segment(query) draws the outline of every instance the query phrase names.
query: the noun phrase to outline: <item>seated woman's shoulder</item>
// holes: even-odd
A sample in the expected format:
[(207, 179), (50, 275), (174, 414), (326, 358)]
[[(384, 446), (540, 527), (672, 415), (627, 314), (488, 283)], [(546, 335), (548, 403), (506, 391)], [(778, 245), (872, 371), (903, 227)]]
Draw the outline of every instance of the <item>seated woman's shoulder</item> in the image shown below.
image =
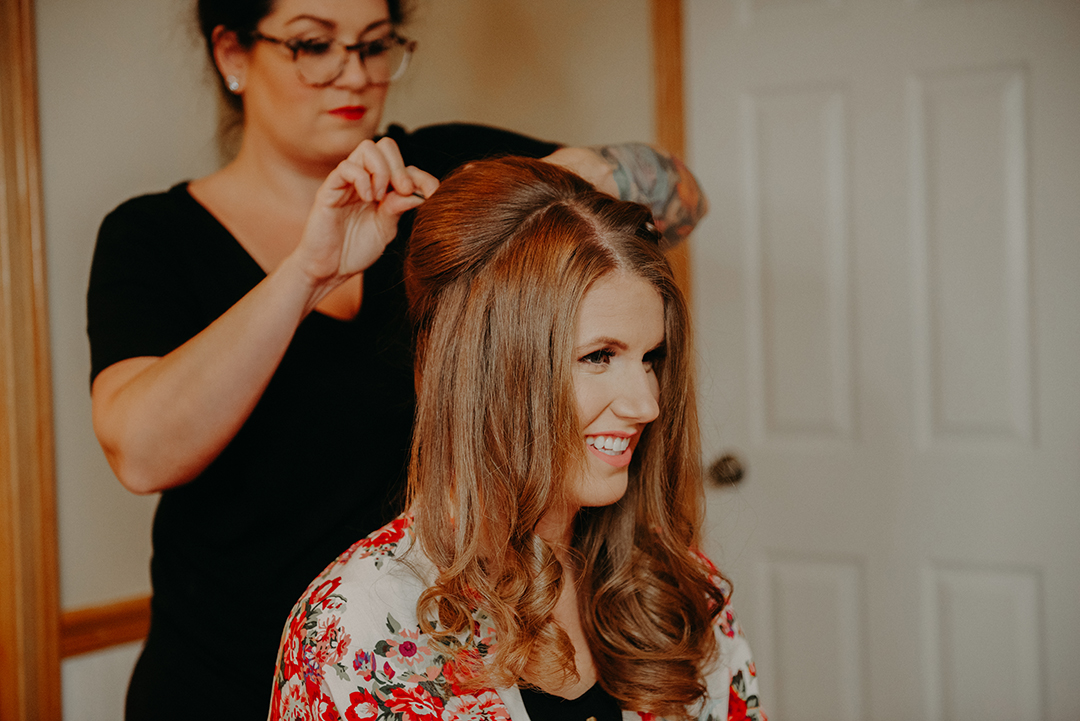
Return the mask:
[(727, 578), (723, 576), (716, 564), (700, 549), (695, 548), (690, 551), (691, 556), (701, 565), (711, 581), (721, 592), (725, 601), (725, 606), (730, 600), (732, 588), (730, 583)]
[[(335, 560), (319, 577), (339, 576), (349, 581), (370, 582), (381, 576), (396, 574), (403, 560), (416, 554), (408, 553), (413, 547), (415, 540), (412, 528), (412, 516), (402, 515), (356, 542), (340, 555)], [(311, 585), (315, 586), (319, 579)]]
[(348, 607), (401, 607), (405, 610), (412, 610), (419, 592), (427, 581), (429, 563), (418, 553), (409, 553), (414, 544), (411, 516), (402, 515), (355, 543), (330, 564), (309, 586), (297, 606), (342, 612)]
[[(335, 687), (341, 683), (355, 691), (359, 681), (371, 679), (376, 655), (393, 656), (398, 645), (410, 643), (409, 649), (417, 649), (419, 636), (415, 610), (418, 596), (430, 582), (425, 576), (430, 564), (418, 554), (406, 553), (413, 545), (410, 516), (402, 516), (356, 543), (340, 556), (314, 580), (294, 607), (286, 623), (280, 647), (271, 718), (287, 718), (282, 710), (298, 699), (304, 704), (314, 704), (316, 700), (305, 695), (328, 684)], [(313, 687), (308, 682), (311, 677), (320, 680)]]

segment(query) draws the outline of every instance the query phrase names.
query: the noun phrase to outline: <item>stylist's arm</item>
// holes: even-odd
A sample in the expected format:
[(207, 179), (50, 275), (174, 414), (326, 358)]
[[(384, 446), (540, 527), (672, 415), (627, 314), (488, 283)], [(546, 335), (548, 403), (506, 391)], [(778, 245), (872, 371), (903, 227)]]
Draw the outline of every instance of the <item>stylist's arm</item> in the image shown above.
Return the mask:
[(300, 322), (328, 293), (375, 262), (395, 235), (401, 214), (423, 202), (414, 192), (429, 196), (439, 186), (436, 178), (414, 167), (406, 167), (394, 141), (386, 137), (377, 143), (366, 139), (327, 178), (318, 191), (300, 243), (267, 277), (207, 328), (164, 357), (132, 357), (105, 368), (92, 383), (93, 426), (110, 465), (125, 488), (137, 493), (153, 493), (191, 481), (222, 452), (249, 416), (277, 368)]

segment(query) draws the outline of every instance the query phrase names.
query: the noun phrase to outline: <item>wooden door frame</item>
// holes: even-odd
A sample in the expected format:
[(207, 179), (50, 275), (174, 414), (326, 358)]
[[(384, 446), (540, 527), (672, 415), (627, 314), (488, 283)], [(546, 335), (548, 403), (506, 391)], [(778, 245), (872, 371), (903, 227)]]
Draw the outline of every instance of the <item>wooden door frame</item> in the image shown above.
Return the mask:
[[(683, 67), (684, 63), (683, 42), (682, 0), (651, 0), (652, 48), (653, 52), (655, 140), (658, 146), (681, 158), (685, 158), (685, 135)], [(689, 271), (689, 243), (684, 243), (668, 252), (668, 257), (673, 267), (677, 281), (689, 300), (691, 289)]]
[[(0, 721), (32, 720), (61, 721), (61, 647), (53, 424), (42, 196), (33, 0), (0, 0), (0, 212), (0, 692)], [(654, 98), (656, 144), (677, 155), (684, 156), (682, 0), (650, 0), (655, 91)], [(107, 620), (90, 623), (97, 628), (116, 615), (145, 614), (145, 602), (135, 601), (88, 616)], [(670, 252), (680, 285), (689, 293), (687, 244)], [(109, 635), (120, 643), (132, 640), (130, 635)]]
[(0, 200), (0, 721), (23, 719), (59, 720), (61, 716), (59, 649), (59, 604), (51, 384), (46, 300), (47, 294), (38, 130), (34, 28), (32, 0), (0, 0)]

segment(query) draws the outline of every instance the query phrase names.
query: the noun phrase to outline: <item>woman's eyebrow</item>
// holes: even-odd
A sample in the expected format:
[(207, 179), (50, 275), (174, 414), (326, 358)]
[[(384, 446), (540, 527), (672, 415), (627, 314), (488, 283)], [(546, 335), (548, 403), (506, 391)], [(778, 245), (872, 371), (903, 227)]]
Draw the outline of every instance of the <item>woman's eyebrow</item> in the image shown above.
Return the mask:
[(329, 28), (334, 28), (337, 24), (330, 20), (311, 15), (304, 14), (293, 17), (285, 23), (286, 26), (303, 21), (311, 21)]
[(603, 336), (592, 338), (578, 346), (579, 349), (582, 349), (593, 346), (607, 346), (614, 347), (621, 350), (626, 350), (629, 346), (622, 341), (611, 337)]
[[(303, 21), (310, 21), (329, 29), (337, 28), (337, 23), (329, 19), (306, 14), (302, 14), (294, 17), (285, 23), (286, 27), (295, 23)], [(377, 28), (387, 25), (391, 25), (390, 19), (380, 19), (371, 23), (361, 30), (360, 35), (366, 34)]]

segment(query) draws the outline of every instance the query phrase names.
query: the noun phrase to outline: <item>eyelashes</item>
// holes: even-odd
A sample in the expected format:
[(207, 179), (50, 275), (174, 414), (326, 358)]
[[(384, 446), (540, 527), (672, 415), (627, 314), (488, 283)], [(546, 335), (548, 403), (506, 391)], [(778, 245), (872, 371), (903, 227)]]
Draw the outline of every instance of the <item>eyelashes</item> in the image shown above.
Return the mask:
[(587, 364), (602, 365), (610, 363), (611, 358), (615, 355), (613, 349), (603, 348), (590, 353), (580, 358), (579, 361)]
[[(616, 351), (611, 348), (602, 348), (585, 355), (578, 359), (580, 362), (591, 365), (606, 365), (610, 364), (611, 359), (616, 355)], [(642, 363), (650, 370), (658, 367), (666, 356), (666, 347), (660, 346), (648, 352), (642, 357)]]
[[(312, 56), (322, 56), (331, 52), (338, 41), (333, 39), (317, 38), (295, 38), (284, 42), (286, 46), (296, 54), (301, 53)], [(362, 58), (377, 57), (390, 51), (394, 44), (394, 35), (388, 36), (365, 42), (359, 42), (354, 45), (345, 45), (341, 43), (347, 50), (357, 50)]]

